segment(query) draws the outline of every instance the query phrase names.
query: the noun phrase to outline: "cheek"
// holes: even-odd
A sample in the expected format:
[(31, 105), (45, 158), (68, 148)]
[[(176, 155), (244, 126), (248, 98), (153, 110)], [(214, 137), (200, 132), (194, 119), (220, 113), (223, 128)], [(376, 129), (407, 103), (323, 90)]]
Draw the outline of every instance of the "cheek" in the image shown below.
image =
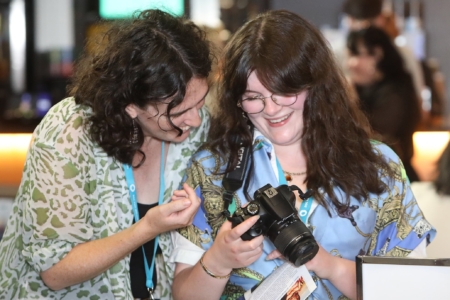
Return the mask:
[(260, 118), (257, 117), (261, 114), (247, 114), (248, 119), (254, 124), (256, 124)]
[(303, 110), (304, 108), (304, 104), (306, 99), (304, 98), (300, 99), (298, 99), (295, 103), (288, 107), (292, 108), (290, 109), (299, 110)]

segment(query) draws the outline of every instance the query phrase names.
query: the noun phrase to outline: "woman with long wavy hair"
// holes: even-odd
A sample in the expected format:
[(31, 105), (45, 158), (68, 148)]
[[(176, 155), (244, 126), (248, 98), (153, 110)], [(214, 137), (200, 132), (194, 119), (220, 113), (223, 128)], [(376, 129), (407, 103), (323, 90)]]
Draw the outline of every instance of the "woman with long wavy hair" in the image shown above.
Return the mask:
[[(195, 154), (187, 171), (186, 182), (195, 189), (202, 203), (192, 225), (174, 232), (175, 251), (172, 258), (177, 262), (173, 287), (174, 299), (241, 299), (288, 260), (297, 264), (304, 264), (318, 287), (311, 293), (315, 299), (356, 299), (356, 274), (355, 257), (359, 254), (395, 256), (405, 256), (421, 252), (436, 233), (425, 219), (416, 203), (398, 156), (386, 145), (373, 140), (368, 122), (351, 97), (345, 80), (320, 32), (300, 16), (288, 11), (268, 11), (251, 20), (235, 33), (227, 45), (221, 62), (222, 68), (219, 91), (217, 115), (213, 118), (207, 143)], [(311, 241), (304, 254), (294, 251), (301, 236), (308, 236), (311, 231), (316, 245)], [(282, 218), (274, 207), (285, 205), (293, 199), (292, 208), (297, 217)], [(288, 232), (297, 227), (300, 219), (307, 226), (307, 230), (292, 234)], [(245, 169), (242, 183), (239, 176), (227, 176), (241, 169)], [(278, 231), (264, 230), (264, 226), (275, 223)], [(174, 199), (184, 196), (184, 191), (176, 191)], [(277, 281), (277, 286), (288, 289), (283, 281)], [(246, 165), (245, 151), (250, 151)], [(236, 217), (241, 217), (243, 221), (236, 222)], [(254, 199), (250, 208), (245, 206)]]

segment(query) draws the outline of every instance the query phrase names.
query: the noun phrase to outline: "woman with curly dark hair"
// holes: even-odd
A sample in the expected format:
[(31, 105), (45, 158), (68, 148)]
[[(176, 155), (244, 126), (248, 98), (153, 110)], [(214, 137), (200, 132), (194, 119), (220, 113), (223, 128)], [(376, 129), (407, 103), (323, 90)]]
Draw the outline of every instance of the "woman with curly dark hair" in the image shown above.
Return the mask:
[[(348, 86), (320, 32), (301, 17), (289, 11), (269, 11), (246, 23), (229, 41), (224, 52), (217, 115), (213, 116), (208, 142), (193, 157), (187, 172), (186, 182), (200, 195), (202, 203), (192, 225), (172, 233), (175, 246), (173, 257), (177, 264), (173, 286), (174, 299), (243, 299), (273, 272), (282, 272), (288, 268), (280, 255), (296, 265), (304, 265), (307, 273), (293, 278), (292, 273), (281, 275), (266, 295), (285, 292), (301, 278), (306, 282), (315, 282), (317, 288), (309, 286), (314, 299), (356, 299), (356, 274), (355, 257), (359, 254), (397, 256), (413, 255), (421, 251), (434, 236), (435, 231), (425, 219), (416, 203), (398, 156), (387, 146), (372, 139), (367, 119), (350, 98)], [(301, 230), (300, 219), (307, 227)], [(176, 191), (175, 198), (184, 194)], [(249, 150), (248, 163), (245, 158)], [(254, 198), (252, 205), (246, 205)]]
[(192, 22), (158, 10), (146, 10), (136, 15), (132, 20), (114, 21), (94, 55), (85, 55), (78, 63), (75, 75), (69, 89), (70, 97), (61, 101), (52, 108), (35, 130), (25, 166), (22, 181), (6, 231), (0, 246), (0, 299), (79, 299), (123, 299), (144, 298), (171, 299), (171, 284), (174, 266), (168, 261), (172, 248), (170, 237), (166, 232), (189, 224), (199, 205), (199, 200), (188, 185), (183, 186), (186, 198), (168, 203), (174, 189), (179, 187), (188, 159), (205, 139), (209, 124), (209, 115), (203, 106), (209, 89), (208, 78), (211, 68), (212, 57), (204, 32)]

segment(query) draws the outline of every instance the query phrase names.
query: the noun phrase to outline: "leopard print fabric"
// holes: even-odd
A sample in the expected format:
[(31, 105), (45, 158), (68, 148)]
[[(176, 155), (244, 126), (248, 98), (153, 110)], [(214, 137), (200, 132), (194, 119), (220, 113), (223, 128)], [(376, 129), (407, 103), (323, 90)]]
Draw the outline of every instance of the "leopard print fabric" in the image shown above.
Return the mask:
[[(103, 150), (91, 141), (85, 131), (84, 122), (92, 111), (76, 104), (72, 98), (67, 98), (55, 105), (49, 112), (36, 129), (28, 152), (21, 182), (3, 238), (0, 243), (0, 299), (133, 299), (130, 286), (129, 265), (130, 254), (102, 274), (89, 280), (58, 291), (51, 290), (42, 281), (39, 274), (56, 264), (76, 245), (112, 235), (132, 225), (133, 217), (128, 189), (122, 164), (107, 156)], [(170, 145), (165, 172), (165, 202), (169, 201), (174, 189), (178, 188), (188, 161), (190, 157), (206, 138), (209, 122), (209, 115), (205, 107), (200, 112), (203, 122), (183, 143)], [(171, 299), (171, 287), (174, 265), (168, 262), (172, 247), (169, 234), (162, 234), (159, 239), (163, 255), (157, 259), (158, 287), (161, 299)]]

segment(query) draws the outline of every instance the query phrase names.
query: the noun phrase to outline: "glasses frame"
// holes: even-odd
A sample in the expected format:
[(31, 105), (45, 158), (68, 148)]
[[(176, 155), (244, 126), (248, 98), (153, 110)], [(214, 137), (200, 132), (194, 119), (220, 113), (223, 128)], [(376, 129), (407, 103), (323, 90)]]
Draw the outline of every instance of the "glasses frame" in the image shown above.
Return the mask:
[[(293, 105), (297, 102), (299, 93), (296, 93), (295, 96), (296, 97), (294, 102), (288, 105), (279, 104), (277, 98), (275, 97), (275, 93), (273, 93), (269, 96), (267, 96), (265, 97), (261, 95), (262, 96), (252, 97), (248, 97), (244, 99), (240, 99), (237, 104), (237, 106), (243, 110), (245, 112), (249, 114), (255, 114), (260, 113), (265, 109), (266, 101), (265, 99), (270, 98), (276, 105), (284, 107), (288, 107)], [(247, 99), (253, 98), (253, 100), (256, 100), (257, 99), (262, 101), (263, 102), (263, 106), (261, 110), (257, 112), (252, 112), (252, 113), (245, 111), (245, 109), (243, 107), (242, 102), (247, 101), (253, 101)], [(287, 97), (289, 96), (284, 96)]]

